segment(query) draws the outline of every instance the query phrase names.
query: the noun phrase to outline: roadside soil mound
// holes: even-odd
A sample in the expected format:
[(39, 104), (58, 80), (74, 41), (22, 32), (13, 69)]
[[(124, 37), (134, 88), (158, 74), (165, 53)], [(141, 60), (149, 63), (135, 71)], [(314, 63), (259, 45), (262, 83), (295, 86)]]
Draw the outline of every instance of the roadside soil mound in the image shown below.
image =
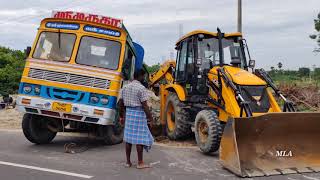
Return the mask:
[(23, 114), (19, 112), (15, 109), (4, 109), (0, 110), (0, 129), (21, 129), (21, 123)]
[(298, 110), (313, 111), (320, 111), (320, 87), (316, 86), (317, 85), (300, 86), (296, 84), (281, 84), (280, 83), (279, 88), (286, 96), (298, 106)]

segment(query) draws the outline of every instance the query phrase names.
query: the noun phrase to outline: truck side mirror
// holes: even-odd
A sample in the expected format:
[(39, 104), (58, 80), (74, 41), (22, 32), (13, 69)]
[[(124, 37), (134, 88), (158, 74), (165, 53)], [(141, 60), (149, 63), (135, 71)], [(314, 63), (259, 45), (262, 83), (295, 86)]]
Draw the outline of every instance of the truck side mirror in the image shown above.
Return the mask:
[(27, 47), (24, 51), (27, 58), (29, 56), (31, 51), (31, 47), (30, 46), (27, 46)]
[(249, 67), (253, 69), (255, 66), (255, 60), (249, 60)]
[(124, 80), (130, 80), (130, 76), (131, 68), (130, 70), (131, 66), (130, 59), (126, 59), (123, 64), (122, 71), (122, 73)]

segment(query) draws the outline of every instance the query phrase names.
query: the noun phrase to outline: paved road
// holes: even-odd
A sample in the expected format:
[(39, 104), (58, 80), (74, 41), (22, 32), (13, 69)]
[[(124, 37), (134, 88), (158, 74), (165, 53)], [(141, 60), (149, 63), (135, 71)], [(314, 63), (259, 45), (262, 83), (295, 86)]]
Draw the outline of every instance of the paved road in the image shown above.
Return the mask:
[[(123, 144), (114, 146), (100, 146), (96, 143), (91, 143), (90, 147), (87, 151), (76, 154), (72, 154), (64, 153), (64, 143), (75, 142), (82, 144), (86, 142), (87, 138), (80, 138), (65, 136), (59, 136), (54, 140), (52, 144), (40, 146), (34, 145), (30, 143), (26, 140), (21, 132), (15, 131), (6, 131), (0, 130), (0, 179), (13, 180), (19, 179), (28, 180), (74, 180), (85, 179), (100, 180), (104, 179), (127, 180), (175, 180), (222, 179), (240, 179), (222, 168), (218, 161), (217, 155), (209, 156), (202, 155), (196, 148), (179, 148), (159, 146), (154, 146), (151, 153), (145, 155), (145, 161), (154, 164), (152, 169), (138, 170), (134, 168), (123, 168), (124, 159)], [(298, 179), (311, 180), (320, 180), (320, 174), (309, 173), (304, 175), (298, 174), (292, 175), (255, 178), (260, 180), (269, 179), (281, 179), (294, 180)], [(132, 159), (136, 159), (136, 154), (134, 151)]]

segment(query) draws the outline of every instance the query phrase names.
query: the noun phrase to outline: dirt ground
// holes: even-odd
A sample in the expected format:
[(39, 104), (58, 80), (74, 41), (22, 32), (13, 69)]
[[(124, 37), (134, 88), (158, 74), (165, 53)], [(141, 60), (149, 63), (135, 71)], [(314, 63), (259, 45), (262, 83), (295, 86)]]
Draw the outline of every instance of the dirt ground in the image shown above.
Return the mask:
[(21, 123), (23, 114), (19, 112), (15, 109), (4, 109), (0, 110), (0, 129), (21, 129)]
[[(11, 130), (20, 130), (21, 128), (21, 124), (23, 115), (24, 114), (19, 112), (15, 109), (3, 109), (1, 110), (0, 111), (0, 129)], [(155, 138), (157, 144), (161, 146), (162, 145), (176, 147), (192, 147), (192, 146), (196, 147), (196, 143), (193, 137), (183, 141), (171, 141), (166, 137), (160, 136)]]

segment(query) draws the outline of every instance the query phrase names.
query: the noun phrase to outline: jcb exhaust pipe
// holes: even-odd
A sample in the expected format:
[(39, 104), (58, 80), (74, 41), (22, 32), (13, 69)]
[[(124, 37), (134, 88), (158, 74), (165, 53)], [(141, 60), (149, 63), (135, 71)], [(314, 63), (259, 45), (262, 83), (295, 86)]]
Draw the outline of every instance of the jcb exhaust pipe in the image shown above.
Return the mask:
[(264, 176), (279, 174), (284, 174), (310, 172), (316, 172), (320, 171), (320, 113), (303, 113), (294, 112), (290, 113), (270, 113), (259, 116), (247, 118), (239, 118), (229, 119), (225, 127), (224, 133), (221, 140), (220, 153), (220, 160), (223, 166), (229, 170), (242, 177)]

